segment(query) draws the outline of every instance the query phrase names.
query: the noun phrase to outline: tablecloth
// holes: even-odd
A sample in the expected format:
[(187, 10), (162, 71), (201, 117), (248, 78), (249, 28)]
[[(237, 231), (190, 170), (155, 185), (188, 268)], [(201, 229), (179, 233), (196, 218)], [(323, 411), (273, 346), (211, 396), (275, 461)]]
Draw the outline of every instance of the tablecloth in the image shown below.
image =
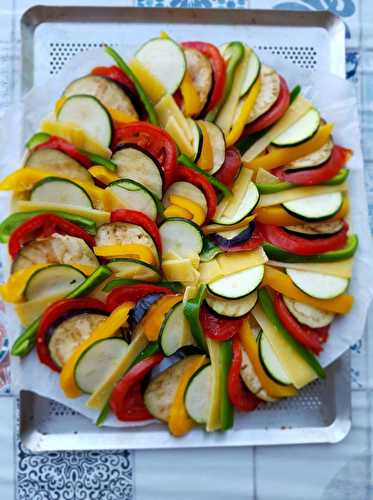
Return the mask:
[[(0, 499), (35, 500), (85, 499), (96, 500), (211, 500), (242, 499), (279, 500), (371, 500), (373, 496), (372, 472), (373, 374), (370, 362), (373, 357), (373, 341), (368, 335), (351, 349), (352, 357), (351, 379), (352, 389), (352, 430), (344, 441), (335, 445), (316, 445), (231, 449), (132, 452), (30, 453), (22, 448), (16, 434), (16, 416), (15, 399), (10, 395), (8, 356), (8, 344), (2, 324), (2, 312), (0, 308)], [(291, 1), (269, 0), (137, 0), (126, 2), (120, 1), (50, 0), (41, 4), (136, 5), (144, 7), (154, 6), (236, 8), (277, 8), (301, 10), (329, 10), (342, 17), (347, 27), (347, 76), (355, 82), (361, 116), (366, 180), (371, 226), (373, 230), (373, 2), (369, 0), (298, 0)], [(20, 44), (19, 21), (21, 14), (36, 2), (25, 0), (0, 0), (0, 109), (10, 104), (16, 94)], [(373, 312), (368, 319), (367, 332), (373, 329)]]

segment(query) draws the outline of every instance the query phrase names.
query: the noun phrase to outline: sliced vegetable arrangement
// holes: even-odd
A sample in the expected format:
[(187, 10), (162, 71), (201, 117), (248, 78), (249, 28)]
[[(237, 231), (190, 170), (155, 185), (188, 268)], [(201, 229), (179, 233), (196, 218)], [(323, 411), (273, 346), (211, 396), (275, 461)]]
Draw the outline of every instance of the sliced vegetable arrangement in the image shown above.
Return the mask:
[(353, 152), (333, 142), (333, 124), (326, 121), (312, 103), (302, 96), (299, 86), (290, 90), (284, 76), (262, 62), (253, 49), (236, 40), (219, 47), (203, 41), (177, 42), (164, 33), (141, 46), (128, 63), (110, 47), (105, 49), (115, 65), (97, 68), (68, 84), (35, 135), (28, 140), (22, 166), (0, 182), (0, 190), (12, 192), (12, 212), (0, 225), (0, 241), (8, 246), (11, 273), (1, 288), (2, 299), (13, 304), (24, 330), (13, 344), (12, 355), (24, 357), (35, 347), (38, 359), (58, 376), (66, 399), (85, 395), (87, 407), (97, 411), (97, 425), (103, 425), (110, 412), (123, 422), (142, 422), (154, 418), (166, 423), (173, 436), (181, 436), (200, 424), (209, 432), (233, 427), (235, 411), (252, 412), (261, 403), (296, 396), (300, 389), (315, 379), (326, 377), (317, 356), (323, 351), (333, 319), (350, 311), (354, 299), (348, 292), (358, 240), (348, 224), (348, 162)]

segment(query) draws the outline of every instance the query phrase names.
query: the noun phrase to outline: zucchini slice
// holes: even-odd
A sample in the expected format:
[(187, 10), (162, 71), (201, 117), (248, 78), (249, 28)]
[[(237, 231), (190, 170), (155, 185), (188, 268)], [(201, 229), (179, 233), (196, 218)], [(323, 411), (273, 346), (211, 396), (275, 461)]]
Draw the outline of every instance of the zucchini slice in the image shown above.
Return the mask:
[(241, 317), (246, 315), (255, 305), (257, 301), (257, 292), (255, 291), (251, 293), (251, 294), (240, 299), (231, 300), (222, 298), (208, 293), (205, 298), (206, 301), (209, 307), (218, 314), (222, 316), (231, 317)]
[(304, 271), (294, 269), (286, 268), (286, 272), (296, 286), (306, 294), (318, 299), (332, 299), (342, 294), (347, 290), (349, 283), (349, 279), (330, 275), (322, 274), (314, 272)]
[(296, 217), (308, 221), (323, 221), (335, 215), (340, 209), (343, 203), (343, 196), (341, 192), (337, 192), (333, 193), (327, 193), (319, 195), (311, 196), (306, 197), (282, 203), (283, 207), (287, 212)]
[(114, 273), (117, 278), (125, 278), (142, 280), (149, 281), (159, 281), (161, 277), (158, 270), (149, 264), (146, 263), (139, 260), (128, 258), (119, 258), (112, 260), (106, 264), (109, 269)]
[(92, 331), (107, 318), (107, 314), (99, 310), (91, 309), (85, 309), (68, 312), (67, 318), (66, 315), (59, 318), (51, 325), (47, 332), (46, 337), (49, 352), (55, 364), (61, 369), (78, 346), (91, 335)]
[(267, 373), (274, 381), (282, 385), (289, 385), (293, 383), (289, 376), (284, 369), (272, 347), (264, 332), (261, 332), (256, 340), (259, 344), (259, 354), (261, 362)]
[(112, 138), (113, 128), (112, 120), (110, 115), (106, 108), (101, 104), (99, 100), (92, 96), (88, 95), (74, 95), (66, 99), (61, 107), (57, 115), (57, 121), (64, 123), (72, 123), (84, 128), (90, 136), (100, 144), (106, 147), (110, 146)]
[(63, 95), (66, 97), (77, 95), (88, 95), (96, 98), (106, 107), (112, 108), (128, 115), (137, 120), (138, 115), (131, 101), (131, 100), (122, 87), (112, 80), (101, 76), (92, 75), (88, 75), (71, 82), (65, 89)]
[(302, 117), (284, 132), (277, 137), (272, 143), (274, 145), (280, 147), (286, 147), (298, 145), (312, 138), (317, 131), (320, 125), (320, 113), (315, 109), (311, 109)]
[(158, 162), (145, 150), (133, 144), (125, 144), (120, 146), (116, 151), (112, 157), (112, 161), (118, 166), (117, 173), (120, 178), (133, 180), (144, 186), (151, 192), (160, 199), (162, 198), (163, 188), (163, 172)]
[(184, 399), (187, 412), (194, 421), (199, 424), (206, 424), (208, 419), (210, 403), (210, 399), (212, 386), (212, 371), (211, 364), (207, 364), (200, 368), (192, 377), (189, 382), (186, 390)]
[(62, 290), (64, 291), (76, 288), (86, 279), (86, 276), (79, 270), (69, 265), (60, 264), (56, 264), (37, 270), (31, 275), (26, 284), (23, 295), (26, 301), (41, 299), (50, 295), (57, 294)]
[(239, 222), (249, 215), (259, 202), (260, 195), (255, 183), (251, 181), (251, 174), (247, 169), (242, 168), (236, 181), (233, 188), (233, 196), (223, 198), (223, 199), (219, 204), (213, 221), (218, 224), (225, 225), (232, 225)]
[(292, 315), (302, 324), (308, 326), (312, 328), (319, 328), (327, 326), (332, 323), (333, 319), (335, 318), (335, 314), (327, 312), (317, 308), (301, 302), (296, 301), (293, 299), (283, 296), (284, 303)]
[(251, 53), (248, 62), (245, 78), (243, 82), (240, 94), (240, 97), (244, 96), (251, 88), (256, 81), (260, 74), (261, 67), (261, 63), (258, 57), (255, 52), (251, 48)]
[(93, 206), (92, 202), (88, 194), (82, 187), (70, 180), (54, 177), (48, 177), (41, 180), (33, 186), (30, 196), (30, 201), (37, 203), (54, 203), (68, 205), (78, 206), (91, 209)]
[(81, 181), (87, 182), (93, 184), (93, 180), (91, 175), (86, 168), (81, 165), (74, 159), (59, 150), (45, 148), (47, 149), (41, 149), (30, 153), (30, 154), (26, 159), (25, 164), (26, 166), (49, 172), (52, 174), (58, 174), (63, 177), (67, 177)]
[(253, 292), (259, 286), (263, 279), (264, 273), (264, 265), (260, 265), (255, 267), (243, 270), (221, 278), (207, 285), (210, 292), (214, 295), (228, 299), (239, 299), (247, 296)]
[(192, 144), (194, 152), (194, 154), (192, 158), (191, 158), (193, 162), (197, 162), (199, 159), (201, 154), (203, 142), (203, 135), (201, 130), (197, 123), (197, 122), (190, 118), (188, 118), (187, 121), (191, 131), (192, 137)]
[(115, 365), (119, 362), (128, 350), (128, 344), (122, 338), (114, 337), (97, 341), (89, 347), (82, 353), (75, 366), (75, 370), (74, 374), (76, 384), (83, 393), (91, 394), (97, 389), (110, 373)]
[(122, 179), (124, 180), (113, 181), (106, 189), (110, 191), (124, 208), (140, 211), (154, 221), (156, 220), (158, 211), (158, 206), (153, 194), (144, 186), (130, 179)]
[(167, 314), (162, 324), (160, 332), (160, 343), (163, 353), (167, 356), (173, 355), (179, 348), (190, 345), (195, 345), (194, 339), (191, 333), (189, 324), (184, 315), (184, 306), (183, 301), (174, 305)]
[(177, 195), (189, 199), (200, 206), (206, 214), (207, 212), (207, 202), (205, 197), (202, 191), (189, 182), (182, 181), (174, 182), (166, 192), (163, 198), (163, 204), (166, 209), (170, 204), (170, 195)]
[(178, 88), (183, 80), (186, 69), (186, 61), (184, 53), (182, 49), (177, 43), (170, 39), (154, 38), (143, 45), (136, 53), (136, 57), (164, 86), (168, 94), (172, 95)]
[(225, 138), (222, 130), (215, 124), (211, 122), (204, 121), (204, 126), (205, 125), (210, 142), (212, 148), (213, 156), (213, 166), (209, 173), (210, 174), (214, 174), (220, 169), (223, 164), (225, 160), (225, 155), (226, 147)]
[(159, 229), (162, 240), (163, 251), (165, 255), (167, 252), (172, 251), (182, 258), (187, 258), (194, 254), (198, 254), (202, 251), (203, 243), (203, 236), (198, 226), (190, 220), (179, 218), (170, 218), (162, 223)]

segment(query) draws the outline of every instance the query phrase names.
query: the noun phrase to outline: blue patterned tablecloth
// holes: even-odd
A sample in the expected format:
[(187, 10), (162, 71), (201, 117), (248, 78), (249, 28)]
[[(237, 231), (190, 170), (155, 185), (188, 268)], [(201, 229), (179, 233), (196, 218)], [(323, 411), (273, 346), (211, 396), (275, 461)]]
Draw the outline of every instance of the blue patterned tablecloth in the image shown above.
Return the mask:
[[(351, 348), (352, 356), (351, 382), (352, 386), (353, 424), (351, 433), (341, 444), (332, 445), (192, 451), (152, 452), (121, 452), (45, 453), (36, 455), (23, 450), (15, 433), (15, 405), (9, 389), (9, 375), (8, 343), (2, 321), (3, 312), (0, 308), (0, 389), (3, 396), (0, 400), (0, 500), (9, 500), (15, 497), (19, 500), (171, 500), (228, 499), (291, 500), (373, 500), (372, 467), (373, 382), (370, 361), (373, 357), (373, 342), (368, 336)], [(133, 0), (136, 6), (149, 7), (169, 6), (176, 7), (255, 8), (307, 10), (329, 10), (342, 17), (346, 24), (347, 48), (347, 77), (355, 83), (361, 113), (366, 182), (371, 226), (373, 230), (373, 0), (296, 0), (292, 1), (264, 0)], [(29, 0), (0, 0), (0, 110), (12, 101), (16, 82), (19, 53), (19, 20), (22, 13), (36, 2)], [(132, 5), (132, 0), (126, 1), (51, 0), (46, 4)], [(368, 325), (373, 325), (371, 313)]]

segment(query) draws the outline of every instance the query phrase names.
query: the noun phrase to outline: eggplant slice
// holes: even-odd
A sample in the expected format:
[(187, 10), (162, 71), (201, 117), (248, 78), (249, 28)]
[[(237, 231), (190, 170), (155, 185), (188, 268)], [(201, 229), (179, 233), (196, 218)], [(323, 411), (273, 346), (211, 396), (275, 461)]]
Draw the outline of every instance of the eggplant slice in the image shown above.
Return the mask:
[(256, 100), (253, 108), (248, 119), (247, 123), (251, 123), (259, 117), (268, 111), (277, 100), (280, 92), (280, 79), (278, 73), (272, 68), (263, 64), (262, 64), (260, 73), (261, 85), (260, 91)]
[(332, 139), (331, 139), (319, 149), (309, 154), (290, 163), (286, 168), (287, 169), (291, 170), (317, 167), (328, 161), (331, 155), (332, 151), (334, 145)]
[(201, 110), (203, 109), (207, 102), (212, 85), (213, 80), (212, 75), (212, 69), (209, 59), (197, 50), (193, 49), (184, 49), (187, 65), (187, 70), (191, 77), (194, 86), (197, 91), (201, 104)]

